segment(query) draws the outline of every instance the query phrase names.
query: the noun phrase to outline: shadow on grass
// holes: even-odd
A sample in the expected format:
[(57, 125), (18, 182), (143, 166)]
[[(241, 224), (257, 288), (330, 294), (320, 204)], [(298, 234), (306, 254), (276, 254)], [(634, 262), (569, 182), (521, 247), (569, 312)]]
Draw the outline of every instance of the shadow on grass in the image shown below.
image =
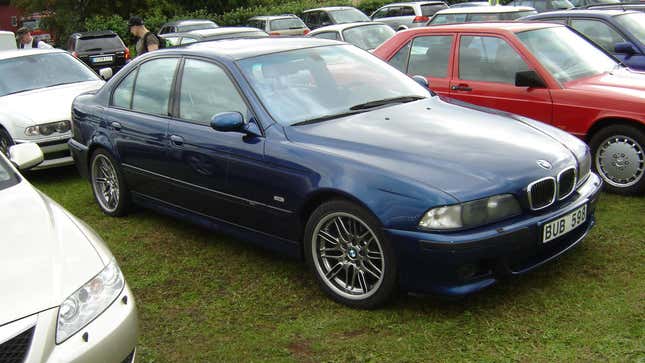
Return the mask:
[(70, 166), (60, 167), (41, 170), (23, 172), (23, 175), (31, 182), (50, 183), (59, 182), (63, 182), (81, 178), (77, 168), (73, 165)]

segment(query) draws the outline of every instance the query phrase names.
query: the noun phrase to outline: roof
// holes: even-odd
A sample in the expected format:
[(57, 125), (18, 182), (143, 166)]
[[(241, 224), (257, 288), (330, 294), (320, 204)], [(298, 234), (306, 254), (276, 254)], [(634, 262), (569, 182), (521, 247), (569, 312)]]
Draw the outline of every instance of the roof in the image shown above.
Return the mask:
[(87, 37), (88, 38), (94, 37), (113, 36), (117, 35), (116, 33), (110, 30), (106, 30), (102, 31), (98, 31), (82, 32), (72, 34), (72, 36), (77, 36), (83, 38)]
[(341, 44), (336, 41), (322, 39), (298, 37), (286, 37), (284, 38), (256, 38), (234, 39), (228, 39), (215, 42), (202, 42), (191, 44), (183, 48), (171, 49), (152, 52), (149, 54), (163, 52), (175, 52), (182, 53), (189, 52), (207, 56), (210, 55), (232, 60), (236, 60), (269, 54), (299, 49), (330, 45), (336, 45)]
[(219, 28), (193, 30), (182, 34), (188, 34), (195, 35), (203, 37), (208, 37), (212, 36), (229, 34), (249, 32), (257, 32), (262, 31), (256, 28), (250, 27), (217, 27)]
[(58, 53), (68, 53), (60, 49), (55, 49), (25, 49), (5, 50), (0, 52), (0, 60), (4, 60), (14, 58), (33, 55), (37, 54)]
[(396, 6), (404, 6), (417, 5), (436, 4), (443, 3), (447, 5), (446, 1), (440, 0), (433, 0), (431, 1), (418, 1), (404, 2), (390, 3), (382, 6), (381, 8), (385, 7)]
[(336, 24), (318, 28), (311, 32), (306, 35), (308, 36), (313, 35), (324, 32), (334, 31), (341, 32), (349, 28), (365, 26), (374, 26), (372, 25), (389, 26), (385, 24), (380, 22), (351, 22), (353, 23), (348, 23)]
[(527, 19), (542, 19), (555, 17), (560, 16), (585, 17), (611, 17), (628, 13), (639, 13), (636, 11), (610, 10), (595, 10), (577, 9), (575, 10), (568, 10), (552, 11), (528, 16)]
[(3, 34), (12, 35), (13, 37), (14, 33), (10, 31), (6, 31), (0, 30), (0, 34)]
[(294, 18), (299, 18), (294, 14), (285, 14), (281, 15), (274, 15), (258, 16), (254, 16), (248, 19), (251, 20), (255, 19), (260, 20), (273, 20), (277, 19)]
[(337, 6), (333, 7), (322, 7), (311, 9), (309, 9), (302, 12), (305, 13), (315, 11), (332, 11), (343, 10), (352, 9), (359, 10), (355, 8), (347, 6)]
[(518, 6), (475, 6), (473, 7), (464, 7), (450, 8), (439, 10), (435, 15), (443, 14), (447, 14), (482, 13), (504, 13), (526, 11), (531, 11), (536, 10), (532, 7)]
[(180, 20), (168, 22), (163, 25), (164, 26), (188, 25), (198, 24), (207, 23), (215, 23), (211, 20), (205, 19), (190, 19), (188, 20)]
[(516, 33), (524, 31), (552, 27), (565, 27), (561, 24), (544, 22), (523, 22), (510, 21), (506, 22), (487, 22), (461, 23), (441, 25), (434, 25), (430, 27), (424, 27), (405, 30), (406, 33), (411, 32), (420, 33), (422, 34), (426, 32), (439, 32), (446, 31), (450, 32), (455, 31), (474, 31), (498, 33), (507, 32), (511, 32)]

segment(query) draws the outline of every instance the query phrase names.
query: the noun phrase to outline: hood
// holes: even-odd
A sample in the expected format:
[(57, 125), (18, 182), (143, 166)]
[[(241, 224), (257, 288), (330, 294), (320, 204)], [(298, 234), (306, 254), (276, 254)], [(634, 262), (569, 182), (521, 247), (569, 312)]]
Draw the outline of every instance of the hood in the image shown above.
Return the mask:
[(0, 98), (0, 113), (6, 113), (8, 119), (13, 121), (16, 127), (22, 128), (37, 124), (66, 120), (70, 120), (71, 116), (71, 106), (75, 97), (82, 93), (99, 89), (105, 82), (100, 81), (91, 81), (51, 87), (9, 95)]
[(79, 229), (71, 216), (61, 207), (41, 194), (24, 180), (18, 184), (0, 191), (0, 224), (2, 231), (0, 241), (0, 290), (2, 294), (0, 301), (0, 326), (21, 318), (59, 305), (70, 295), (103, 269), (105, 265), (98, 252), (85, 234)]
[(627, 99), (633, 99), (640, 103), (635, 105), (642, 114), (643, 104), (645, 101), (645, 73), (630, 70), (625, 68), (609, 73), (605, 73), (591, 77), (581, 79), (564, 84), (566, 88), (582, 91), (596, 92), (604, 97), (615, 96), (622, 100)]
[[(547, 176), (554, 176), (566, 166), (576, 166), (575, 156), (554, 137), (526, 123), (492, 112), (482, 112), (470, 107), (451, 104), (436, 97), (384, 108), (347, 117), (308, 125), (286, 127), (289, 139), (327, 153), (350, 159), (383, 170), (389, 174), (409, 179), (446, 192), (460, 201), (466, 201), (500, 193), (518, 192), (532, 181)], [(552, 171), (538, 167), (537, 160), (546, 160), (553, 165)], [(405, 194), (404, 190), (391, 190), (398, 193)]]

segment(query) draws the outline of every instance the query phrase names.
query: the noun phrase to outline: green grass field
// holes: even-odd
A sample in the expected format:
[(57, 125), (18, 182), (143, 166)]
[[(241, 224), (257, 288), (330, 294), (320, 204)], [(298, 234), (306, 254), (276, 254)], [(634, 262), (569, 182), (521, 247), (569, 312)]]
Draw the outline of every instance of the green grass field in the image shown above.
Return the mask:
[(35, 186), (92, 226), (104, 239), (115, 255), (137, 300), (140, 320), (139, 362), (298, 361), (306, 362), (391, 361), (468, 361), (579, 362), (598, 361), (645, 362), (645, 200), (641, 197), (632, 198), (603, 194), (597, 210), (598, 224), (583, 244), (563, 258), (528, 275), (506, 281), (485, 291), (459, 300), (401, 295), (385, 308), (374, 311), (351, 310), (333, 302), (324, 295), (303, 263), (266, 252), (240, 241), (146, 210), (138, 210), (123, 218), (110, 218), (101, 213), (92, 196), (89, 184), (72, 168), (28, 174)]

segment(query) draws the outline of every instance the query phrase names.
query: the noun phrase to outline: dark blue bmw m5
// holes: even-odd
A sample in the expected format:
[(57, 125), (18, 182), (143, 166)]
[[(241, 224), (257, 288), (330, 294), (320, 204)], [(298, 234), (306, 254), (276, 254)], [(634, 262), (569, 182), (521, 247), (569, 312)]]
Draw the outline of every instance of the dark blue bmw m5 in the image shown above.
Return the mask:
[(123, 216), (133, 202), (306, 260), (321, 286), (334, 300), (353, 307), (370, 308), (383, 303), (397, 289), (458, 295), (474, 292), (495, 283), (502, 276), (524, 273), (568, 251), (585, 237), (594, 223), (594, 210), (602, 181), (591, 171), (588, 146), (569, 134), (533, 120), (445, 100), (431, 94), (413, 80), (360, 49), (333, 41), (294, 38), (284, 39), (226, 40), (149, 53), (130, 63), (99, 91), (79, 96), (73, 104), (73, 138), (69, 144), (81, 173), (89, 179), (98, 205), (109, 216)]

